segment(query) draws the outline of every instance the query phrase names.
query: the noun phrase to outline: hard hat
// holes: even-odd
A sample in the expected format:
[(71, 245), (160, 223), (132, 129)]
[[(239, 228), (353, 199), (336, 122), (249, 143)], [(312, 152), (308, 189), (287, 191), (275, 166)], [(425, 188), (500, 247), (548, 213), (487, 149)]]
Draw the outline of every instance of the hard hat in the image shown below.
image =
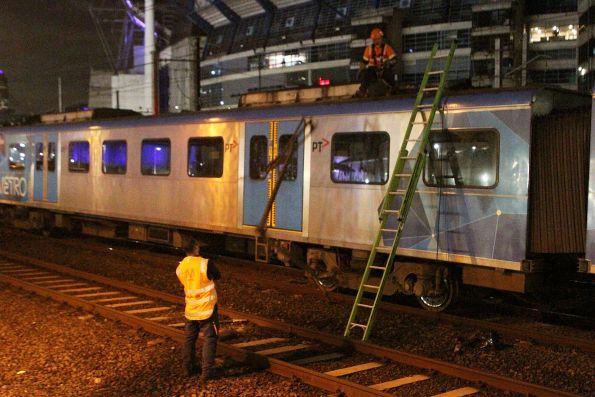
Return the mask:
[(379, 39), (383, 37), (384, 35), (384, 34), (382, 30), (378, 28), (374, 28), (371, 32), (370, 34), (370, 38), (373, 40)]

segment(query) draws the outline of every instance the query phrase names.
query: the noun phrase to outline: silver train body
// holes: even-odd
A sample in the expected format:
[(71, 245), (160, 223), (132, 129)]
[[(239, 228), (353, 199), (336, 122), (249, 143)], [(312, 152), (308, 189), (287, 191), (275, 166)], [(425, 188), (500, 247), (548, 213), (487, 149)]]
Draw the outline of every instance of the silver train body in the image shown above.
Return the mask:
[[(356, 288), (378, 226), (378, 207), (384, 195), (411, 112), (413, 98), (301, 104), (162, 117), (83, 122), (0, 129), (0, 207), (4, 219), (17, 226), (47, 230), (56, 227), (75, 228), (89, 234), (153, 241), (180, 246), (191, 236), (230, 251), (248, 252), (263, 261), (275, 260), (309, 267), (343, 286)], [(505, 290), (524, 292), (538, 289), (546, 273), (557, 266), (543, 259), (553, 255), (572, 257), (571, 271), (595, 272), (595, 200), (595, 140), (591, 139), (591, 98), (575, 93), (550, 90), (502, 90), (448, 95), (443, 99), (444, 113), (436, 118), (426, 163), (399, 248), (397, 265), (386, 292), (402, 292), (423, 297), (437, 294), (436, 270), (447, 268), (462, 283)], [(268, 171), (265, 166), (282, 151), (297, 128), (298, 144), (270, 212), (265, 215), (266, 238), (260, 238), (257, 229), (280, 174), (280, 167)]]

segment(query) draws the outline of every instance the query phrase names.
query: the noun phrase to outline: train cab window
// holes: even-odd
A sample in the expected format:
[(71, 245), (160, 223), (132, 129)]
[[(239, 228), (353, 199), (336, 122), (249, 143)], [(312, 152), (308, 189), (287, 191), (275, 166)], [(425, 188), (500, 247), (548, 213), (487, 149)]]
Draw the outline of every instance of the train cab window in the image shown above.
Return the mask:
[(36, 171), (43, 171), (44, 167), (44, 144), (41, 142), (39, 142), (35, 144), (35, 167)]
[(89, 142), (85, 141), (80, 141), (76, 142), (69, 142), (69, 163), (68, 167), (69, 171), (74, 172), (88, 172), (89, 170), (90, 159), (89, 150)]
[(55, 172), (56, 164), (56, 146), (55, 142), (49, 142), (48, 145), (48, 162), (47, 164), (48, 168), (48, 172)]
[(190, 138), (188, 145), (188, 175), (192, 177), (211, 177), (218, 178), (223, 175), (223, 138), (219, 137), (209, 137), (205, 138)]
[(338, 183), (363, 184), (384, 184), (388, 181), (389, 149), (390, 139), (388, 133), (384, 132), (360, 132), (356, 133), (338, 133), (332, 136), (331, 153), (331, 178), (333, 182)]
[(171, 157), (170, 144), (170, 139), (155, 139), (151, 140), (143, 140), (141, 147), (141, 173), (144, 175), (155, 175), (166, 176), (170, 174), (170, 161)]
[[(288, 161), (287, 170), (282, 180), (291, 181), (295, 181), (297, 177), (297, 173), (298, 159), (296, 147), (298, 142), (294, 143), (294, 148), (291, 159)], [(292, 149), (288, 146), (291, 142), (292, 135), (281, 135), (279, 138), (279, 145), (280, 149), (279, 154), (284, 159), (287, 151)], [(282, 173), (283, 164), (279, 164), (279, 173)]]
[(114, 140), (112, 141), (104, 141), (102, 147), (102, 172), (105, 174), (125, 174), (127, 169), (127, 143), (123, 140)]
[(250, 140), (249, 167), (249, 175), (251, 180), (262, 180), (266, 179), (268, 163), (268, 144), (266, 136), (262, 135), (252, 136)]
[(16, 143), (9, 145), (9, 168), (12, 170), (23, 170), (25, 167), (26, 155), (26, 151), (27, 143)]
[(426, 156), (426, 164), (424, 172), (424, 183), (428, 186), (436, 186), (466, 188), (494, 188), (498, 182), (499, 135), (495, 129), (453, 129), (449, 130), (431, 131)]

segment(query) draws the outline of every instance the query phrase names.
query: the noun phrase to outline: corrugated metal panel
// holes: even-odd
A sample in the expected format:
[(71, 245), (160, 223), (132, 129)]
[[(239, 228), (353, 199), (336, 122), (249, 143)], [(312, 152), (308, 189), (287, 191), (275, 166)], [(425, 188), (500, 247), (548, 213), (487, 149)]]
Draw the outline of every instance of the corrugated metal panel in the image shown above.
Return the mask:
[(212, 25), (215, 27), (219, 27), (230, 23), (228, 19), (215, 7), (211, 6), (201, 10), (199, 13), (199, 15)]
[(591, 119), (590, 111), (586, 109), (535, 118), (532, 125), (530, 184), (530, 236), (529, 247), (531, 253), (583, 253), (585, 249), (586, 221), (586, 206), (588, 179), (589, 149), (589, 131)]
[(253, 0), (229, 0), (225, 2), (230, 8), (243, 18), (245, 18), (256, 15), (264, 13), (264, 9), (257, 2)]
[[(263, 13), (265, 12), (260, 5), (254, 0), (230, 0), (225, 3), (235, 12), (243, 18), (245, 18)], [(214, 5), (199, 8), (199, 15), (215, 27), (219, 27), (231, 23)], [(279, 9), (312, 2), (312, 0), (271, 0)]]
[(309, 3), (313, 0), (270, 0), (279, 8), (285, 8), (301, 4)]

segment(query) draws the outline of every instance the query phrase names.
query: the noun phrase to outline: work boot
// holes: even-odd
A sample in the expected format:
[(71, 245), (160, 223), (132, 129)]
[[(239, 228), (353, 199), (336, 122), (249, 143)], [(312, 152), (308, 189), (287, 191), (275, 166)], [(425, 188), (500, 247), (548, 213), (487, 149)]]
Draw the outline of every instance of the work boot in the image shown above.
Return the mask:
[(201, 369), (200, 366), (196, 365), (191, 365), (190, 367), (186, 368), (186, 376), (188, 377), (192, 377), (201, 373)]

